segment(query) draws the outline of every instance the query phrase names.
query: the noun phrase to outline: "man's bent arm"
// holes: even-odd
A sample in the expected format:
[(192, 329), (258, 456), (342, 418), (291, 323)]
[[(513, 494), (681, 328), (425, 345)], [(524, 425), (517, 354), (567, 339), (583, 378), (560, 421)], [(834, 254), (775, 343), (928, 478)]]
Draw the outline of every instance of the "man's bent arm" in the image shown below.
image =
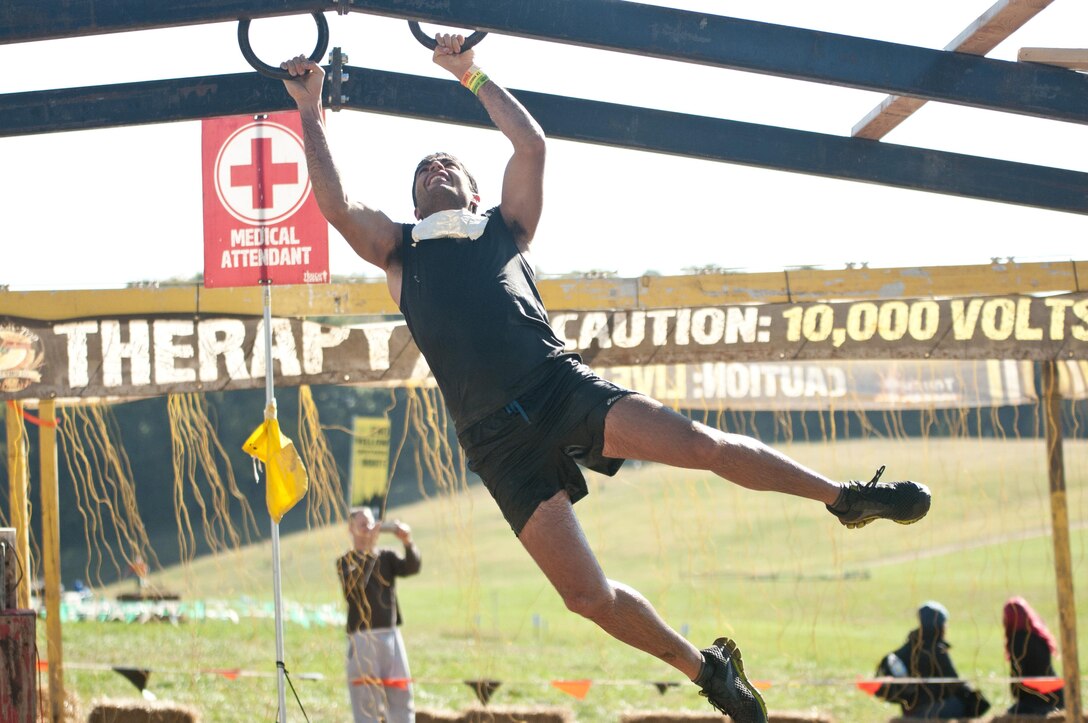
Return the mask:
[(300, 57), (282, 64), (299, 77), (284, 84), (298, 106), (302, 123), (304, 147), (308, 171), (318, 205), (324, 216), (344, 237), (360, 257), (384, 270), (388, 270), (399, 238), (400, 227), (381, 212), (347, 198), (329, 148), (322, 115), (320, 95), (323, 82), (324, 72), (317, 64)]
[(545, 137), (541, 128), (524, 107), (504, 88), (490, 80), (479, 89), (478, 98), (497, 127), (512, 143), (514, 151), (505, 169), (501, 202), (503, 216), (511, 228), (520, 248), (527, 249), (532, 240), (542, 213), (543, 195), (543, 181), (546, 151)]
[(474, 66), (474, 50), (460, 51), (462, 36), (437, 35), (438, 46), (434, 54), (434, 62), (447, 70), (462, 82), (469, 80), (468, 87), (475, 90), (480, 101), (496, 126), (513, 145), (514, 152), (505, 170), (501, 202), (502, 214), (513, 232), (520, 249), (525, 250), (532, 240), (542, 212), (543, 196), (543, 178), (546, 150), (545, 137), (541, 128), (524, 107), (505, 89), (488, 78), (478, 85), (482, 78), (470, 79), (471, 71), (482, 72)]

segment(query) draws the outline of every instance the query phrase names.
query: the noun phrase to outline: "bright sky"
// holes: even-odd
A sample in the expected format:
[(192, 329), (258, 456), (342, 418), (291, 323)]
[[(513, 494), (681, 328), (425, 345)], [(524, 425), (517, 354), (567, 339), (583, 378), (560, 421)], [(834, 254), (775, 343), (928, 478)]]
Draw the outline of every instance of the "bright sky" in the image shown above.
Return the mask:
[[(876, 266), (982, 264), (997, 256), (1027, 261), (1085, 258), (1088, 217), (843, 181), (552, 140), (549, 149), (544, 217), (534, 243), (533, 262), (544, 274), (599, 270), (635, 277), (649, 270), (674, 275), (692, 267), (774, 269), (800, 265), (840, 268), (849, 261)], [(0, 283), (14, 289), (56, 289), (122, 286), (128, 282), (190, 277), (203, 270), (200, 122), (187, 122), (0, 139), (0, 195), (6, 241)], [(477, 61), (498, 83), (516, 88), (843, 135), (883, 97), (879, 94), (492, 35), (477, 48)], [(2, 46), (3, 93), (250, 71), (237, 47), (235, 22)], [(351, 196), (383, 210), (396, 220), (411, 221), (410, 178), (418, 158), (434, 150), (447, 150), (463, 158), (480, 181), (484, 207), (496, 203), (509, 146), (499, 133), (348, 111), (328, 115), (332, 147)], [(992, 4), (993, 0), (827, 0), (664, 0), (656, 4), (936, 48), (943, 47)], [(931, 103), (885, 138), (888, 142), (1088, 171), (1088, 127)], [(447, 78), (401, 22), (358, 14), (340, 17), (330, 13), (331, 43), (348, 53), (351, 65)], [(989, 56), (1011, 61), (1023, 46), (1083, 47), (1088, 5), (1084, 0), (1057, 0)], [(258, 55), (270, 63), (313, 48), (313, 22), (308, 16), (254, 21), (251, 38)], [(331, 271), (336, 275), (377, 273), (330, 232)]]

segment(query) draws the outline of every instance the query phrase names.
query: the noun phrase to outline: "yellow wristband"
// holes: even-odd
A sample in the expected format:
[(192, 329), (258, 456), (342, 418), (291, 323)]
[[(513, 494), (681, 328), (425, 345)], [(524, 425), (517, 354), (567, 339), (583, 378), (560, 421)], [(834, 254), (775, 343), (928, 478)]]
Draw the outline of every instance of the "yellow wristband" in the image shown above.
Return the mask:
[(489, 81), (489, 77), (476, 65), (472, 65), (463, 75), (461, 79), (461, 84), (475, 94), (478, 94), (480, 88)]

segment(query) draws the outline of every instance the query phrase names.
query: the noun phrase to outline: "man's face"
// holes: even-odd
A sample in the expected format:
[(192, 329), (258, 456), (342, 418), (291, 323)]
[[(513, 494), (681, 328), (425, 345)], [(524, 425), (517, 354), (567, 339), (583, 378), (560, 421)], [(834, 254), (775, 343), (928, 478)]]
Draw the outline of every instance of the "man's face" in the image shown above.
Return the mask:
[(462, 164), (456, 159), (446, 156), (426, 158), (418, 165), (415, 173), (414, 186), (416, 205), (416, 217), (420, 220), (438, 211), (471, 208), (479, 200), (472, 189), (472, 183)]
[(370, 550), (376, 542), (380, 529), (374, 518), (373, 513), (368, 509), (356, 512), (350, 517), (349, 528), (356, 549)]

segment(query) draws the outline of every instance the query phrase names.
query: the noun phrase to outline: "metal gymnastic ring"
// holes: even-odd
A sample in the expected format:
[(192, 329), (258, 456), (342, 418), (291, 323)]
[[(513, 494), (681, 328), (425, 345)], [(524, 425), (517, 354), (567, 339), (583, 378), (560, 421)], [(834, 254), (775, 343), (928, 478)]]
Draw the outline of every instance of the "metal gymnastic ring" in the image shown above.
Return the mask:
[[(436, 49), (437, 45), (437, 41), (423, 32), (418, 22), (414, 21), (407, 21), (412, 33), (421, 44), (432, 51)], [(475, 31), (466, 39), (461, 48), (461, 53), (472, 48), (482, 40), (487, 34), (487, 32), (479, 31)]]
[[(252, 50), (249, 39), (250, 18), (239, 19), (238, 34), (238, 40), (241, 51), (248, 63), (261, 74), (270, 78), (282, 80), (288, 80), (296, 78), (287, 71), (278, 67), (269, 65), (260, 60)], [(313, 52), (309, 57), (310, 62), (320, 63), (324, 56), (329, 42), (329, 26), (323, 14), (316, 11), (312, 13), (318, 28), (318, 37), (316, 46)]]

